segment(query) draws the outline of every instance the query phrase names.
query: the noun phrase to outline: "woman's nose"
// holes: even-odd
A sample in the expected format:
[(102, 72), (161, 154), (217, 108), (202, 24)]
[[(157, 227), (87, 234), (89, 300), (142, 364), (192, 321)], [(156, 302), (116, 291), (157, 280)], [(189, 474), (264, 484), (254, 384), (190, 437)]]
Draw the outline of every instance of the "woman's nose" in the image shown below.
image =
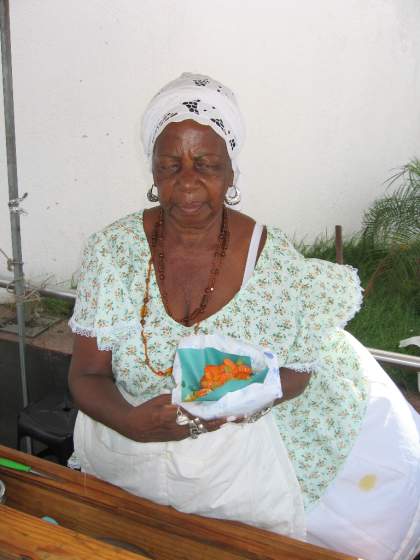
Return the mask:
[(199, 186), (199, 177), (197, 172), (194, 168), (194, 166), (183, 166), (179, 172), (177, 176), (177, 183), (180, 188), (187, 191), (195, 189)]

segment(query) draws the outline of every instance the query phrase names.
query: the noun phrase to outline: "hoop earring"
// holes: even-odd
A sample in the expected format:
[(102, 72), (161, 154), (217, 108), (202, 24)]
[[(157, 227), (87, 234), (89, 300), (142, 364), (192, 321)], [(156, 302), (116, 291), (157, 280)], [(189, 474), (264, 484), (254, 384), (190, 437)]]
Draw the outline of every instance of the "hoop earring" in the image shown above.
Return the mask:
[(151, 202), (158, 202), (159, 200), (159, 198), (158, 194), (154, 195), (153, 190), (156, 185), (154, 183), (147, 192), (147, 199)]
[[(227, 192), (225, 196), (225, 203), (230, 206), (233, 206), (239, 204), (241, 200), (241, 194), (240, 190), (235, 186), (237, 185), (233, 185), (229, 187)], [(231, 191), (233, 188), (233, 194)]]

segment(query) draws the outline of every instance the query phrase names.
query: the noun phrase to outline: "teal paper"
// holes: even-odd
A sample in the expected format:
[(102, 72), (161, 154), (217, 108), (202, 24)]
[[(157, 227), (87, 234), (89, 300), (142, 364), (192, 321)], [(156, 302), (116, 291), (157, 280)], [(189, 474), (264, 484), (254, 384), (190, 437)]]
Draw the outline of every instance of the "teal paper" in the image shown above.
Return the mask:
[[(219, 365), (223, 363), (224, 359), (228, 358), (236, 364), (239, 360), (245, 365), (251, 367), (251, 360), (249, 356), (238, 355), (220, 351), (211, 347), (199, 349), (183, 348), (177, 350), (179, 358), (182, 374), (181, 381), (181, 391), (182, 401), (188, 401), (188, 396), (201, 388), (200, 381), (204, 373), (205, 366), (210, 365)], [(251, 375), (250, 379), (244, 380), (230, 380), (221, 386), (201, 397), (194, 399), (194, 402), (205, 401), (216, 401), (229, 392), (237, 391), (253, 383), (263, 383), (268, 372), (268, 367)]]

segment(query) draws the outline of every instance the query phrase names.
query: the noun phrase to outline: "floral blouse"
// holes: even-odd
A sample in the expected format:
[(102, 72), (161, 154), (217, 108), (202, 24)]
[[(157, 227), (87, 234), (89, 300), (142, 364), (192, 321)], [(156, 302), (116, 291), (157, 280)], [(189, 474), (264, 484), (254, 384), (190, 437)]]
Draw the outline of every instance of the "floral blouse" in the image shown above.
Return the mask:
[[(266, 243), (253, 273), (248, 281), (226, 306), (200, 323), (198, 331), (207, 334), (219, 333), (266, 347), (277, 354), (279, 364), (300, 371), (312, 371), (310, 383), (302, 395), (292, 400), (282, 403), (274, 409), (275, 419), (300, 483), (306, 508), (316, 503), (334, 477), (347, 456), (360, 429), (368, 398), (368, 385), (356, 355), (341, 330), (361, 306), (361, 289), (356, 271), (350, 267), (314, 259), (306, 259), (298, 252), (279, 229), (268, 227)], [(146, 275), (150, 252), (140, 211), (119, 220), (98, 233), (91, 236), (85, 250), (78, 286), (77, 300), (70, 325), (74, 333), (96, 337), (99, 350), (112, 350), (112, 366), (116, 384), (131, 401), (139, 404), (173, 389), (173, 378), (155, 376), (147, 367), (140, 335), (139, 312), (143, 302)], [(194, 327), (185, 327), (168, 316), (161, 298), (155, 275), (152, 274), (147, 318), (145, 327), (150, 361), (156, 369), (164, 370), (172, 366), (176, 348), (181, 337), (192, 334)]]

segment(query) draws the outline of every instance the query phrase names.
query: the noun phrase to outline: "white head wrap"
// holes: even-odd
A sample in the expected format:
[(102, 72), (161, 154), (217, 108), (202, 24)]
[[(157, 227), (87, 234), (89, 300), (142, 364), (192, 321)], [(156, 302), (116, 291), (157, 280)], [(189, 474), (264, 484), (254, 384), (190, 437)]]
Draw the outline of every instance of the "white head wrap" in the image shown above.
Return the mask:
[(142, 119), (141, 136), (146, 155), (151, 164), (155, 141), (164, 128), (171, 122), (179, 122), (191, 119), (203, 125), (209, 126), (220, 136), (224, 139), (236, 178), (239, 174), (236, 160), (244, 141), (245, 133), (244, 123), (233, 92), (227, 87), (207, 76), (199, 74), (183, 73), (180, 77), (164, 86), (152, 99), (146, 109)]

